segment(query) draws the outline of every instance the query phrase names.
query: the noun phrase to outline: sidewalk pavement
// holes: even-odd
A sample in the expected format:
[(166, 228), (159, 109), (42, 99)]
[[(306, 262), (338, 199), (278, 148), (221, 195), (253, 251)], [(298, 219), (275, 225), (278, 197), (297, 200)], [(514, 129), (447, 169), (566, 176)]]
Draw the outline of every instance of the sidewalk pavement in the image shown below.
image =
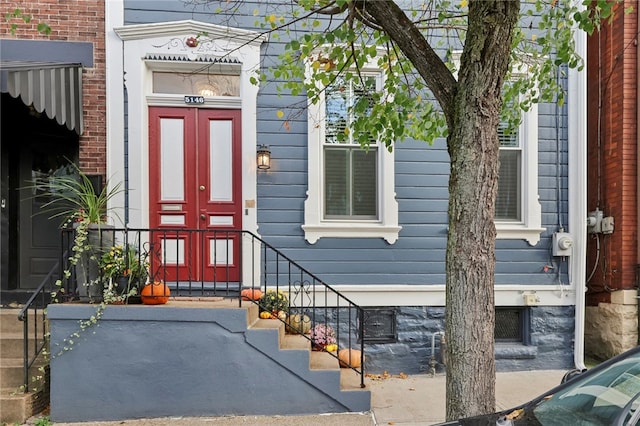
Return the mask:
[[(320, 426), (325, 425), (357, 426), (378, 425), (424, 426), (445, 421), (445, 375), (432, 376), (427, 374), (408, 376), (370, 376), (365, 379), (365, 383), (372, 396), (372, 411), (367, 413), (321, 414), (305, 416), (241, 416), (215, 417), (142, 419), (121, 421), (77, 423), (54, 423), (55, 426), (79, 426), (83, 425), (100, 426), (156, 426), (279, 425)], [(543, 371), (508, 372), (496, 373), (496, 400), (497, 410), (507, 409), (528, 401), (559, 384), (566, 370), (547, 370)]]

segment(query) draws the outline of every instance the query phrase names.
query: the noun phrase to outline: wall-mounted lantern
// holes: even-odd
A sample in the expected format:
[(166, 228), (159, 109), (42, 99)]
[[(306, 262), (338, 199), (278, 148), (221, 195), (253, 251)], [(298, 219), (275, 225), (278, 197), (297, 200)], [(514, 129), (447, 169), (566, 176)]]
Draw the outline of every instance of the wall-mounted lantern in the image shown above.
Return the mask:
[(257, 150), (257, 168), (263, 170), (267, 170), (271, 168), (270, 162), (271, 158), (271, 153), (268, 145), (260, 145)]

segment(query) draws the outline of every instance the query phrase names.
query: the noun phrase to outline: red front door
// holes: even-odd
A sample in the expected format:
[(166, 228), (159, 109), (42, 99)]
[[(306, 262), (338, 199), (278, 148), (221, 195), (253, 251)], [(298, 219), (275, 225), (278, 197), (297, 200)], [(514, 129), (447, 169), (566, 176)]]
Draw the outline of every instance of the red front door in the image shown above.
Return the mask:
[(153, 234), (152, 272), (157, 280), (186, 282), (197, 281), (203, 282), (239, 281), (240, 243), (239, 234), (234, 232), (242, 229), (241, 176), (241, 127), (239, 110), (222, 110), (187, 108), (171, 108), (151, 107), (149, 111), (149, 134), (150, 226), (160, 231)]

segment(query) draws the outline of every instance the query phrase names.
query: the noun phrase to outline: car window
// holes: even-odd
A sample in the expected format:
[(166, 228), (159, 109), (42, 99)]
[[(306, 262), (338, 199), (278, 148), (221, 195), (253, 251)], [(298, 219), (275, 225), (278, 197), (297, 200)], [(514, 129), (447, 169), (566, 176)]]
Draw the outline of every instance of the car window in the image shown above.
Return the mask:
[(640, 408), (640, 352), (611, 365), (596, 374), (575, 378), (570, 385), (538, 404), (533, 411), (536, 418), (542, 425), (568, 424), (581, 426), (592, 425), (612, 426), (620, 416), (626, 421)]

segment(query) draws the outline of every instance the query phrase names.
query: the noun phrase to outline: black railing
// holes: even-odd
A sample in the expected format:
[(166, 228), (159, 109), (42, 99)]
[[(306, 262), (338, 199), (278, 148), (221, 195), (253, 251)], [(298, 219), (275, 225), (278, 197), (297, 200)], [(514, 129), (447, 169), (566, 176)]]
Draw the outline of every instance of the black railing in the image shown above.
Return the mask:
[[(59, 272), (60, 262), (56, 263), (35, 290), (19, 312), (18, 319), (23, 322), (23, 386), (24, 392), (29, 392), (29, 372), (46, 346), (48, 339), (48, 335), (45, 311), (47, 306), (52, 300), (52, 293), (56, 289), (55, 282)], [(66, 253), (62, 257), (66, 257)]]
[[(68, 300), (100, 298), (105, 288), (121, 281), (120, 287), (141, 289), (144, 282), (162, 282), (169, 286), (173, 297), (196, 297), (219, 296), (236, 299), (242, 307), (242, 289), (260, 290), (266, 296), (284, 294), (288, 305), (281, 310), (287, 315), (278, 317), (278, 312), (270, 312), (275, 319), (285, 322), (288, 332), (303, 335), (312, 347), (331, 342), (321, 341), (317, 334), (309, 334), (308, 329), (321, 324), (333, 330), (335, 343), (339, 349), (359, 349), (352, 354), (360, 359), (352, 363), (358, 367), (347, 365), (360, 375), (360, 386), (364, 388), (364, 373), (363, 310), (357, 305), (262, 239), (249, 231), (115, 228), (102, 226), (89, 231), (86, 242), (89, 249), (75, 256), (75, 266), (66, 255), (62, 260), (63, 270), (70, 272), (63, 278), (64, 296)], [(65, 230), (63, 239), (66, 249), (73, 253), (75, 230)], [(264, 299), (251, 301), (259, 306), (260, 311), (271, 310)], [(333, 357), (338, 358), (338, 352), (328, 351)], [(146, 273), (139, 274), (141, 264)], [(91, 290), (97, 285), (98, 292)]]

